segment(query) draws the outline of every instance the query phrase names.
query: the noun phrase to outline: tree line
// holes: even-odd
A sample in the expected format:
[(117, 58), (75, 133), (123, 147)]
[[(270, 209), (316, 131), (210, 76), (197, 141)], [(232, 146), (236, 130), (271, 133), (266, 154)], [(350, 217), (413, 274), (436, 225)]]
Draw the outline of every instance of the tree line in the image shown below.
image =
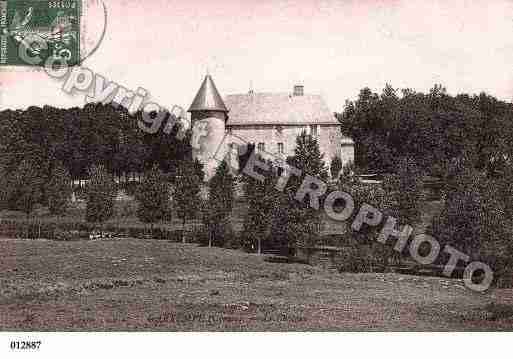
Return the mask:
[(477, 95), (460, 94), (455, 96), (449, 95), (441, 85), (436, 85), (426, 94), (408, 89), (402, 90), (400, 94), (388, 84), (380, 95), (367, 88), (361, 90), (357, 100), (347, 102), (343, 113), (338, 114), (342, 132), (354, 139), (356, 148), (355, 165), (361, 173), (369, 171), (386, 174), (382, 188), (366, 190), (373, 192), (368, 197), (369, 203), (383, 202), (381, 191), (388, 193), (387, 199), (380, 207), (391, 208), (399, 214), (402, 221), (417, 222), (421, 214), (422, 192), (417, 191), (421, 183), (414, 183), (427, 175), (433, 175), (442, 179), (441, 212), (435, 214), (425, 230), (431, 234), (442, 244), (449, 244), (466, 253), (471, 259), (489, 262), (499, 278), (510, 278), (513, 253), (513, 212), (511, 208), (513, 201), (513, 104), (499, 100), (485, 93)]
[(465, 156), (470, 160), (476, 169), (487, 171), (493, 174), (501, 171), (507, 158), (511, 159), (513, 152), (513, 105), (483, 93), (476, 95), (460, 94), (452, 97), (442, 85), (435, 85), (427, 94), (409, 89), (397, 90), (388, 84), (380, 95), (367, 88), (361, 90), (356, 101), (347, 101), (344, 111), (336, 115), (341, 123), (343, 133), (353, 138), (355, 142), (355, 164), (363, 171), (374, 171), (382, 173), (396, 172), (396, 159), (410, 157), (429, 174), (440, 175), (452, 159)]
[[(191, 149), (189, 144), (190, 132), (182, 139), (177, 138), (176, 134), (179, 129), (176, 125), (170, 133), (165, 133), (162, 129), (155, 134), (150, 134), (140, 129), (137, 122), (142, 119), (141, 111), (131, 116), (124, 107), (116, 107), (110, 104), (88, 104), (81, 108), (60, 109), (49, 106), (39, 107), (32, 106), (24, 110), (5, 110), (0, 112), (0, 171), (3, 175), (3, 195), (12, 194), (3, 200), (11, 210), (23, 207), (14, 189), (7, 191), (9, 187), (21, 185), (18, 178), (26, 178), (31, 181), (30, 186), (41, 195), (38, 201), (45, 205), (49, 204), (48, 191), (52, 188), (55, 175), (64, 172), (71, 180), (88, 178), (90, 169), (94, 166), (103, 166), (107, 172), (117, 176), (134, 172), (141, 173), (156, 166), (165, 173), (174, 174), (180, 162), (191, 157)], [(169, 113), (161, 125), (163, 129), (169, 119)]]
[[(79, 108), (62, 109), (49, 106), (38, 107), (32, 106), (24, 110), (5, 110), (0, 112), (0, 149), (2, 153), (2, 167), (12, 171), (23, 159), (39, 163), (42, 171), (50, 172), (52, 164), (59, 162), (67, 169), (73, 179), (87, 178), (89, 169), (94, 165), (102, 165), (110, 172), (117, 175), (133, 172), (142, 172), (156, 165), (164, 172), (171, 172), (176, 168), (176, 164), (190, 151), (187, 138), (181, 140), (176, 138), (177, 126), (169, 135), (162, 130), (155, 134), (150, 134), (140, 129), (137, 122), (142, 119), (141, 111), (131, 116), (123, 106), (116, 107), (110, 104), (91, 103)], [(169, 113), (161, 125), (163, 129), (169, 119)]]
[[(243, 215), (243, 233), (237, 237), (239, 245), (258, 252), (269, 246), (315, 246), (318, 242), (323, 220), (321, 212), (296, 199), (295, 195), (304, 177), (292, 176), (283, 192), (274, 188), (281, 169), (271, 162), (263, 173), (264, 182), (242, 174), (234, 175), (223, 161), (208, 184), (208, 198), (201, 197), (203, 173), (202, 165), (193, 160), (188, 135), (182, 140), (162, 131), (149, 135), (139, 129), (137, 123), (140, 114), (130, 116), (125, 110), (106, 105), (90, 104), (81, 109), (60, 110), (49, 107), (31, 107), (24, 111), (4, 111), (0, 113), (0, 145), (4, 154), (0, 166), (0, 201), (4, 207), (19, 209), (29, 214), (36, 202), (45, 205), (55, 214), (64, 212), (70, 190), (68, 185), (71, 178), (88, 178), (86, 219), (90, 222), (102, 222), (112, 216), (114, 198), (117, 189), (112, 176), (126, 172), (144, 172), (143, 180), (134, 191), (139, 219), (147, 224), (165, 220), (171, 210), (182, 222), (184, 228), (188, 219), (201, 218), (204, 230), (204, 242), (210, 245), (221, 245), (233, 239), (232, 212), (235, 203), (234, 194), (237, 181), (242, 181), (247, 209)], [(381, 96), (363, 88), (357, 101), (348, 103), (343, 114), (338, 115), (343, 133), (353, 137), (356, 143), (356, 164), (343, 166), (339, 158), (331, 159), (330, 173), (336, 187), (352, 195), (357, 209), (361, 203), (368, 203), (399, 219), (399, 225), (420, 223), (424, 201), (421, 179), (426, 173), (443, 177), (442, 211), (434, 217), (427, 230), (444, 243), (449, 243), (475, 259), (487, 258), (496, 264), (496, 270), (504, 270), (511, 261), (513, 225), (513, 194), (511, 156), (511, 105), (484, 94), (450, 96), (438, 85), (427, 94), (404, 90), (401, 97), (388, 85)], [(316, 139), (304, 133), (297, 137), (295, 153), (287, 159), (288, 164), (322, 180), (328, 179), (327, 166)], [(351, 235), (359, 244), (366, 243), (373, 248), (374, 255), (386, 265), (397, 257), (385, 246), (375, 245), (377, 233), (372, 227)], [(352, 174), (359, 170), (385, 173), (383, 185), (371, 187), (363, 184)], [(243, 170), (254, 150), (254, 144), (238, 159)]]

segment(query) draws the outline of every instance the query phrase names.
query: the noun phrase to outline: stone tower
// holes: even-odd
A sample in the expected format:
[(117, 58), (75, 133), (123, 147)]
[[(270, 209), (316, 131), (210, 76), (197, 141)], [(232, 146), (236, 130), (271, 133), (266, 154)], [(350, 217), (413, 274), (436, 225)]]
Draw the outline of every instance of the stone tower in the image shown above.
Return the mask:
[(193, 130), (192, 140), (193, 153), (193, 157), (203, 163), (206, 180), (210, 179), (214, 173), (220, 158), (224, 158), (227, 148), (224, 140), (226, 123), (228, 116), (228, 110), (223, 101), (215, 85), (211, 76), (207, 74), (191, 105), (188, 110), (191, 114), (191, 126)]

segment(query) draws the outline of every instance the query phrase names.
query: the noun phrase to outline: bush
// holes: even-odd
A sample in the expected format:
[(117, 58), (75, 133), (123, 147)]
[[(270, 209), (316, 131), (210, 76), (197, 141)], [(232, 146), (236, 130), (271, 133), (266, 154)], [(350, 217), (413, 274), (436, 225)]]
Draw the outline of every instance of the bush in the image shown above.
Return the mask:
[[(181, 241), (182, 235), (182, 230), (169, 230), (166, 228), (156, 227), (152, 230), (147, 227), (126, 227), (112, 224), (104, 225), (100, 228), (96, 225), (85, 222), (67, 222), (63, 223), (55, 222), (42, 222), (10, 220), (0, 220), (0, 237), (15, 238), (27, 238), (32, 239), (43, 238), (51, 240), (88, 240), (90, 234), (95, 231), (112, 234), (116, 236), (145, 239), (149, 237), (157, 239), (173, 241)], [(200, 243), (196, 239), (199, 233), (209, 241), (202, 227), (201, 231), (185, 232), (191, 242), (193, 241)]]
[(386, 247), (379, 243), (375, 243), (367, 245), (360, 245), (356, 243), (346, 247), (339, 258), (340, 263), (339, 266), (339, 272), (362, 273), (377, 273), (384, 272), (388, 269), (385, 261), (387, 254)]
[(196, 226), (192, 229), (193, 230), (185, 231), (184, 235), (187, 243), (208, 244), (208, 231), (205, 225), (199, 225), (201, 226)]
[(60, 241), (68, 241), (81, 239), (79, 237), (79, 232), (77, 231), (69, 231), (58, 229), (57, 228), (54, 232), (53, 240)]
[(115, 204), (115, 213), (117, 218), (129, 218), (136, 217), (137, 215), (138, 206), (137, 202), (133, 201), (116, 201)]
[(232, 249), (240, 249), (244, 248), (244, 243), (242, 238), (235, 231), (231, 230), (229, 232), (225, 234), (225, 239), (223, 247), (225, 248)]

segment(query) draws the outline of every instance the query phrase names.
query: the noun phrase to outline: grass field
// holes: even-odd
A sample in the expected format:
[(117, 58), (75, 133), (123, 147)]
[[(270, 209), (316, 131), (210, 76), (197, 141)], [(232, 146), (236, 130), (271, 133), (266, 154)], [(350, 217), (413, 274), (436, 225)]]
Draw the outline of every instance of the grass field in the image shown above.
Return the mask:
[(233, 330), (279, 330), (486, 330), (513, 330), (513, 290), (497, 290), (483, 295), (466, 290), (460, 281), (440, 278), (418, 277), (395, 274), (342, 274), (305, 265), (268, 263), (260, 256), (218, 248), (205, 248), (153, 240), (91, 241), (63, 242), (11, 240), (0, 240), (0, 329), (5, 330)]

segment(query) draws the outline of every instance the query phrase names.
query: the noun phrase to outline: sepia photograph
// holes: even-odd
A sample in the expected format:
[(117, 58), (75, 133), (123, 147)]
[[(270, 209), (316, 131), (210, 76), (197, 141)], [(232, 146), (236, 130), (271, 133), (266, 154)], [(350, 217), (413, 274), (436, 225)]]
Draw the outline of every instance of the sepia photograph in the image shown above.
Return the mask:
[[(457, 332), (467, 340), (453, 355), (471, 356), (476, 342), (492, 337), (505, 346), (513, 330), (513, 0), (0, 0), (0, 354), (16, 358), (23, 351), (52, 356), (99, 349), (92, 355), (135, 355), (130, 346), (152, 347), (146, 356), (168, 353), (156, 343), (178, 343), (174, 355), (196, 357), (248, 353), (252, 357), (341, 355), (338, 347), (355, 345), (381, 356), (386, 348), (395, 354), (406, 340), (422, 353), (401, 353), (421, 357), (428, 355), (430, 343), (439, 343), (438, 350), (460, 346), (447, 340)], [(391, 345), (387, 338), (404, 338)], [(350, 348), (347, 355), (361, 356)], [(126, 347), (119, 353), (114, 344)]]

